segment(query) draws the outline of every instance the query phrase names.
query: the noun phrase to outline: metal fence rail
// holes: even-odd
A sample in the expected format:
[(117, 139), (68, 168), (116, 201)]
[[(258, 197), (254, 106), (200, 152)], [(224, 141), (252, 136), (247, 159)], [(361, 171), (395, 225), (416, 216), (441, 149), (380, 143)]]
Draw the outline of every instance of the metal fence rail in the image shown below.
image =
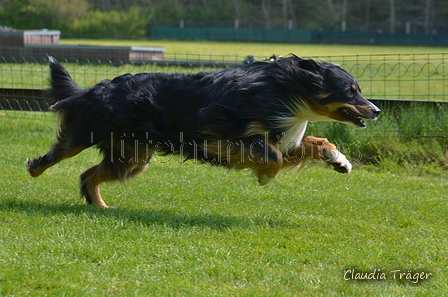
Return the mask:
[[(353, 74), (361, 84), (363, 93), (367, 98), (371, 98), (385, 110), (382, 116), (385, 124), (395, 126), (388, 131), (402, 136), (447, 137), (448, 125), (447, 107), (448, 103), (448, 54), (417, 54), (322, 56), (311, 57), (317, 60), (331, 62), (339, 65)], [(211, 71), (236, 67), (250, 61), (252, 57), (179, 54), (166, 54), (163, 61), (153, 61), (126, 63), (117, 63), (107, 58), (94, 60), (82, 59), (65, 59), (60, 61), (68, 70), (76, 82), (82, 87), (88, 87), (105, 79), (110, 79), (125, 73), (158, 72), (169, 72), (190, 73), (202, 71)], [(29, 59), (0, 51), (0, 110), (46, 111), (52, 103), (45, 95), (43, 89), (47, 88), (49, 71), (47, 63), (44, 59)], [(406, 126), (404, 113), (412, 114), (413, 122)], [(269, 60), (269, 56), (257, 57), (257, 61)], [(420, 133), (424, 129), (426, 133)]]

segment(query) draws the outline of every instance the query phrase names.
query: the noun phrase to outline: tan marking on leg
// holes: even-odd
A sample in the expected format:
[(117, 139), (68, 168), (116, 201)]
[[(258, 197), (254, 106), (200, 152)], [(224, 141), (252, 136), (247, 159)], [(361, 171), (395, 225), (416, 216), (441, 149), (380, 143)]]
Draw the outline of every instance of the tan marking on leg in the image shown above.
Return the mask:
[(283, 166), (283, 156), (281, 152), (273, 146), (269, 144), (269, 149), (277, 155), (277, 160), (264, 160), (261, 162), (255, 162), (256, 166), (253, 167), (253, 170), (258, 179), (260, 185), (264, 185), (276, 178), (279, 172)]
[[(262, 147), (252, 147), (248, 144), (241, 143), (237, 145), (233, 143), (225, 141), (215, 141), (207, 145), (207, 154), (216, 158), (217, 161), (223, 165), (233, 169), (239, 169), (250, 168), (257, 177), (260, 184), (263, 185), (274, 179), (275, 179), (283, 165), (283, 156), (281, 152), (272, 145), (268, 144), (268, 151)], [(270, 159), (269, 157), (273, 152), (277, 157), (274, 159)]]
[(81, 192), (86, 198), (87, 202), (93, 205), (106, 208), (109, 207), (102, 198), (99, 187), (101, 183), (120, 179), (122, 180), (136, 176), (144, 171), (149, 165), (146, 161), (155, 151), (144, 152), (144, 150), (139, 150), (138, 161), (135, 163), (131, 162), (126, 164), (127, 169), (121, 177), (118, 172), (112, 171), (113, 167), (104, 165), (104, 163), (92, 166), (81, 174)]
[(333, 167), (337, 171), (343, 173), (350, 173), (352, 167), (350, 163), (343, 154), (339, 152), (334, 144), (330, 143), (327, 139), (323, 138), (318, 138), (311, 136), (307, 136), (303, 138), (300, 146), (293, 150), (289, 152), (287, 157), (285, 158), (284, 167), (282, 168), (294, 167), (298, 165), (302, 162), (309, 159), (318, 160), (322, 161)]
[(287, 153), (287, 156), (285, 157), (284, 168), (294, 167), (305, 161), (309, 159), (320, 160), (324, 159), (324, 152), (328, 150), (336, 150), (336, 148), (333, 144), (329, 143), (327, 139), (323, 138), (318, 138), (311, 136), (305, 136), (302, 140), (300, 145)]
[(101, 197), (99, 186), (101, 183), (108, 180), (104, 174), (100, 164), (93, 166), (89, 168), (80, 175), (81, 179), (82, 193), (86, 196), (86, 200), (93, 205), (107, 208), (108, 207)]

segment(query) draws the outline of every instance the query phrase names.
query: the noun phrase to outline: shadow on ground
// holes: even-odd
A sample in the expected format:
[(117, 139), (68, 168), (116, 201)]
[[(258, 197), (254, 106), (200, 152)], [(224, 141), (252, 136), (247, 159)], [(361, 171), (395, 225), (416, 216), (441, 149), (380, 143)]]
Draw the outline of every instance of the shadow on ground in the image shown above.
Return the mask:
[(260, 215), (254, 214), (252, 218), (217, 214), (191, 214), (179, 212), (175, 210), (156, 209), (143, 209), (139, 210), (120, 208), (99, 208), (94, 206), (84, 205), (61, 204), (44, 202), (36, 202), (22, 201), (15, 199), (6, 199), (0, 202), (0, 212), (7, 212), (26, 213), (33, 216), (51, 216), (59, 214), (65, 215), (70, 214), (95, 218), (104, 217), (118, 220), (139, 223), (145, 225), (161, 225), (172, 228), (205, 227), (219, 230), (233, 228), (241, 228), (246, 229), (254, 226), (277, 227), (291, 227), (291, 224), (278, 218), (270, 218)]

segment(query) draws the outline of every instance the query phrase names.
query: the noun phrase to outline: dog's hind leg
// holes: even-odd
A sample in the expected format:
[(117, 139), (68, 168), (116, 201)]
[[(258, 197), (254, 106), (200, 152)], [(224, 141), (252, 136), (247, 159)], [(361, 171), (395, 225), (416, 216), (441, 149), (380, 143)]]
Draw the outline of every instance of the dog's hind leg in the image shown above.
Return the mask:
[(80, 175), (81, 185), (81, 195), (85, 197), (87, 203), (98, 206), (103, 207), (108, 207), (103, 200), (100, 193), (99, 185), (104, 182), (118, 179), (118, 177), (113, 175), (113, 173), (108, 168), (108, 164), (103, 161), (99, 164), (93, 166), (89, 168)]
[(45, 156), (40, 156), (36, 158), (32, 159), (28, 159), (25, 163), (28, 171), (32, 177), (37, 177), (42, 174), (45, 170), (54, 165), (67, 158), (73, 157), (81, 152), (85, 149), (89, 147), (89, 145), (70, 145), (69, 143), (62, 141), (57, 141), (52, 147)]
[(61, 116), (60, 123), (60, 131), (56, 141), (45, 155), (32, 159), (28, 159), (25, 163), (28, 171), (32, 177), (37, 177), (50, 167), (60, 162), (65, 159), (70, 158), (78, 154), (84, 150), (94, 145), (90, 133), (80, 128), (81, 125), (76, 121), (68, 121), (66, 116)]
[(120, 180), (122, 181), (128, 178), (134, 177), (143, 172), (149, 165), (149, 161), (153, 152), (147, 152), (147, 154), (140, 154), (135, 162), (129, 160), (126, 162), (121, 158), (116, 158), (106, 153), (106, 158), (99, 164), (91, 167), (85, 171), (80, 175), (81, 189), (81, 195), (84, 196), (88, 204), (90, 204), (106, 208), (108, 207), (102, 198), (99, 187), (101, 183)]

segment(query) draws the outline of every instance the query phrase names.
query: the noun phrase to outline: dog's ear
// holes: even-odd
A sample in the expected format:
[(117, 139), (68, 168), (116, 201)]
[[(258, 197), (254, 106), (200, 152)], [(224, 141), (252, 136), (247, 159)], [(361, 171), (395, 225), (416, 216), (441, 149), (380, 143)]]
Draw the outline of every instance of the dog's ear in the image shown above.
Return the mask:
[(316, 71), (320, 69), (321, 67), (318, 63), (311, 59), (307, 59), (309, 60), (303, 60), (299, 61), (299, 66), (304, 69), (310, 71)]
[(290, 53), (289, 55), (298, 60), (299, 61), (305, 60), (304, 59), (299, 57), (293, 53)]

